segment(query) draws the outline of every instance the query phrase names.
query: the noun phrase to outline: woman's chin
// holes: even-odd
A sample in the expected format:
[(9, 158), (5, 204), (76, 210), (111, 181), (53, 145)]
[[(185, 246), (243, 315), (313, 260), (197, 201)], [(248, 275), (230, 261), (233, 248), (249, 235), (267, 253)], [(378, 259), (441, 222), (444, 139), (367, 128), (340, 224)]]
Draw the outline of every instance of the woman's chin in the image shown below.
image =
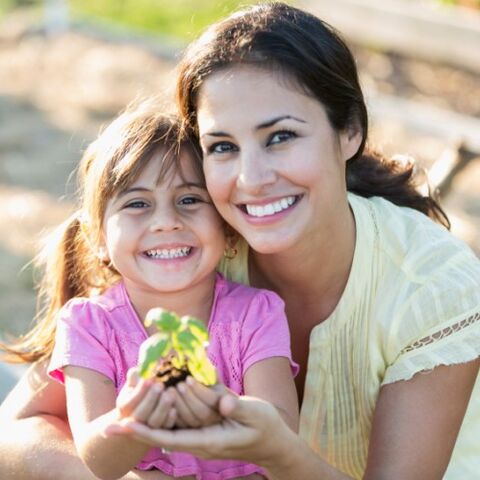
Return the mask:
[(284, 236), (277, 235), (267, 236), (244, 236), (251, 249), (260, 254), (277, 254), (284, 253), (290, 250), (293, 246), (293, 240)]

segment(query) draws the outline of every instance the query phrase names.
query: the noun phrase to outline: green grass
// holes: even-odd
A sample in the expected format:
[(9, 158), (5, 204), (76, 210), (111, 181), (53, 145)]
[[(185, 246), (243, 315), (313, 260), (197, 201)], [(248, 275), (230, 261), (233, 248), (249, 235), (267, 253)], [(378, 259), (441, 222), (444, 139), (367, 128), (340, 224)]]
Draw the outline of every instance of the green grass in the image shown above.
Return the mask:
[(70, 0), (70, 7), (74, 19), (78, 19), (100, 21), (112, 24), (119, 24), (140, 31), (166, 34), (189, 40), (196, 36), (208, 25), (244, 5), (254, 3), (254, 1), (222, 0)]

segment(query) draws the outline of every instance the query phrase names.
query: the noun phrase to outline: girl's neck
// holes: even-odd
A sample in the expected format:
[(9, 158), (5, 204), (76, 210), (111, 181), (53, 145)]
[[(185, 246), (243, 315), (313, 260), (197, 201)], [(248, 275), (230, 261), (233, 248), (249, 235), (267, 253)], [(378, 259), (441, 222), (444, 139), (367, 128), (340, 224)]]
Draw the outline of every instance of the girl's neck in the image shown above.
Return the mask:
[(200, 283), (185, 289), (172, 292), (156, 292), (144, 290), (128, 283), (128, 281), (125, 281), (125, 287), (132, 305), (142, 322), (150, 309), (158, 307), (175, 312), (180, 316), (189, 315), (196, 317), (207, 325), (210, 317), (214, 296), (216, 274), (214, 273)]
[(296, 310), (300, 306), (317, 311), (316, 323), (325, 319), (332, 313), (341, 298), (349, 277), (355, 248), (355, 239), (356, 231), (354, 217), (347, 203), (346, 214), (341, 218), (336, 218), (334, 223), (327, 229), (323, 228), (316, 234), (312, 234), (287, 251), (273, 254), (261, 254), (251, 250), (249, 261), (250, 282), (254, 286), (275, 290), (286, 302), (287, 311), (291, 309)]

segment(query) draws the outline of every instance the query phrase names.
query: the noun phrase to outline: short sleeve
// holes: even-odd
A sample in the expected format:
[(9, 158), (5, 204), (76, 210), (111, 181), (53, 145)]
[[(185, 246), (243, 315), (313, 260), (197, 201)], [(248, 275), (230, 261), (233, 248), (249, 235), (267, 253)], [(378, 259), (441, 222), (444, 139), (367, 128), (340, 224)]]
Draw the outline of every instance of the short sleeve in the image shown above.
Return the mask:
[(430, 370), (440, 365), (451, 365), (464, 363), (480, 357), (480, 262), (472, 255), (469, 262), (458, 260), (438, 270), (437, 274), (422, 286), (413, 292), (393, 324), (397, 326), (391, 331), (388, 346), (388, 353), (391, 361), (388, 367), (382, 385), (401, 380), (407, 380), (420, 371)]
[(285, 357), (289, 360), (294, 377), (299, 372), (299, 366), (292, 359), (291, 355), (290, 336), (288, 325), (283, 302), (280, 297), (272, 292), (262, 290), (257, 293), (248, 309), (242, 326), (241, 345), (241, 352), (243, 368), (243, 375), (250, 366), (259, 361), (274, 357)]
[(115, 372), (115, 365), (108, 349), (110, 334), (109, 328), (105, 319), (105, 313), (100, 306), (93, 303), (86, 299), (74, 299), (66, 304), (58, 314), (55, 344), (48, 371), (49, 375), (64, 384), (63, 367), (70, 365), (92, 369), (106, 376), (116, 383)]

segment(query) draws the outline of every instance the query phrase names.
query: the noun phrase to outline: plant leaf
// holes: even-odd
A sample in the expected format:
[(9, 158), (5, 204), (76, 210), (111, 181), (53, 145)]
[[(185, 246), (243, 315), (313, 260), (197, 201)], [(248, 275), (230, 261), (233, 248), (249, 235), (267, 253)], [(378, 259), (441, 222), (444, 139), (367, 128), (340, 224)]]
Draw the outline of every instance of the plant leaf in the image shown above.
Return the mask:
[(139, 375), (143, 378), (147, 378), (151, 376), (155, 367), (159, 360), (168, 354), (172, 347), (167, 334), (163, 333), (157, 333), (145, 340), (140, 347), (139, 356), (139, 362), (140, 370)]
[(180, 332), (179, 332), (177, 336), (178, 346), (177, 348), (187, 354), (190, 353), (194, 353), (199, 342), (197, 337), (189, 330), (185, 330)]
[(181, 317), (186, 319), (186, 324), (188, 328), (194, 336), (198, 338), (199, 343), (203, 344), (208, 341), (208, 331), (204, 323), (197, 319), (193, 317)]
[(216, 384), (217, 380), (216, 371), (214, 367), (211, 363), (204, 350), (202, 350), (204, 354), (197, 354), (194, 358), (189, 358), (187, 362), (188, 368), (193, 377), (198, 381), (203, 384), (208, 386)]
[(179, 317), (176, 313), (168, 311), (164, 309), (160, 308), (155, 308), (148, 311), (144, 324), (148, 327), (155, 324), (158, 329), (163, 332), (173, 332), (179, 329), (181, 322)]

